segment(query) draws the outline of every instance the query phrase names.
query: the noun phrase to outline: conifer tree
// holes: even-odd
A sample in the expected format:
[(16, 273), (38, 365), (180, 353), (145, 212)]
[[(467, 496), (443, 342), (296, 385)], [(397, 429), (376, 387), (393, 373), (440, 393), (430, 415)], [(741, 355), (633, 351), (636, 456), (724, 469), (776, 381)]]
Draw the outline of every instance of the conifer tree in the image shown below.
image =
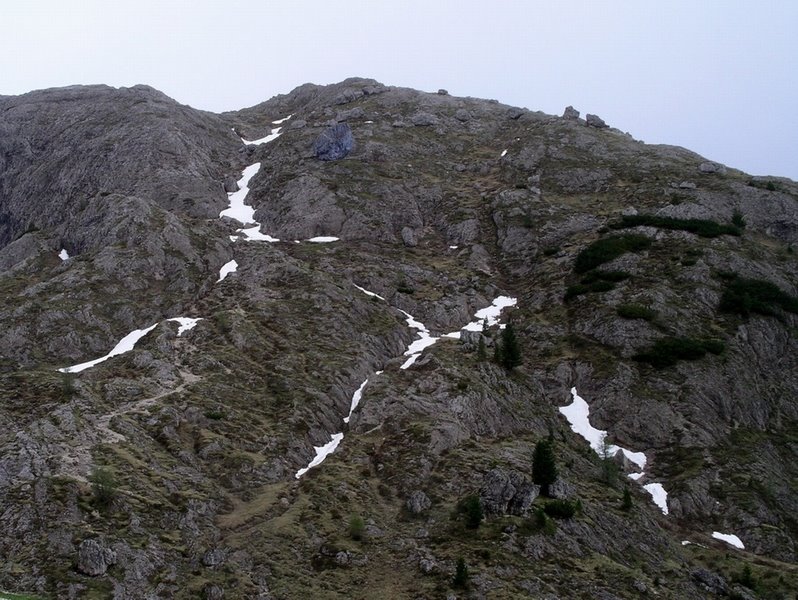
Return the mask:
[(513, 328), (512, 323), (508, 323), (502, 331), (501, 340), (501, 363), (508, 371), (522, 364), (520, 346)]
[(460, 557), (457, 562), (455, 575), (453, 579), (453, 585), (458, 588), (463, 588), (467, 587), (469, 575), (468, 574), (468, 569), (464, 559)]
[(545, 496), (549, 496), (549, 486), (557, 480), (558, 474), (554, 455), (553, 444), (552, 440), (542, 440), (537, 443), (534, 451), (532, 475), (534, 483), (541, 486), (541, 494)]

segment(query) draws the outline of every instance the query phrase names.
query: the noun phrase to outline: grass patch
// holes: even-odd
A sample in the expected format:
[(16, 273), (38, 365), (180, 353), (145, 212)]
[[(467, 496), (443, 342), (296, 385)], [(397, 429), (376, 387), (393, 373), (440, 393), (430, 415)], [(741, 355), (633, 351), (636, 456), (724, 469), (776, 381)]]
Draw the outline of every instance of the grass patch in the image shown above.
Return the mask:
[(574, 268), (575, 273), (584, 273), (600, 265), (610, 261), (628, 252), (637, 252), (648, 248), (652, 243), (651, 239), (643, 235), (635, 234), (623, 234), (625, 235), (614, 236), (597, 240), (580, 252), (575, 261)]
[(722, 353), (725, 347), (724, 343), (720, 340), (706, 339), (701, 340), (692, 338), (665, 337), (659, 340), (649, 349), (632, 357), (637, 361), (647, 363), (658, 369), (675, 365), (678, 361), (687, 360), (697, 360), (703, 358), (707, 353), (718, 354)]
[(789, 295), (774, 284), (765, 280), (742, 278), (735, 274), (728, 274), (723, 277), (727, 280), (719, 306), (719, 311), (748, 316), (752, 313), (773, 316), (777, 314), (777, 308), (793, 313), (798, 313), (798, 299)]
[(721, 224), (711, 220), (695, 219), (682, 219), (645, 214), (641, 215), (624, 215), (619, 222), (612, 223), (610, 227), (614, 229), (621, 229), (639, 226), (648, 226), (671, 230), (681, 230), (696, 234), (702, 237), (713, 238), (722, 235), (732, 235), (737, 236), (741, 235), (741, 226), (733, 224)]
[(643, 305), (634, 303), (630, 303), (616, 306), (616, 311), (619, 317), (627, 319), (640, 319), (648, 321), (651, 321), (656, 318), (657, 312)]

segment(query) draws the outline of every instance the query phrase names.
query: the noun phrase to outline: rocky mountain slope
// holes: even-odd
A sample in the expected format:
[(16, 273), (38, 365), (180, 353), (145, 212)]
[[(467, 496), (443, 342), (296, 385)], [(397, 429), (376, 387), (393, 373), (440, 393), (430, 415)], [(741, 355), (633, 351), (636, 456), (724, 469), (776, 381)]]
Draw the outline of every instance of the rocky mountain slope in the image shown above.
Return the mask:
[[(789, 598), (798, 591), (798, 341), (798, 184), (785, 179), (753, 177), (680, 148), (645, 144), (571, 108), (562, 118), (476, 99), (383, 86), (373, 80), (351, 79), (332, 86), (305, 85), (252, 108), (216, 115), (180, 105), (152, 88), (71, 87), (0, 99), (0, 589), (40, 598)], [(533, 481), (534, 448), (548, 439), (560, 475), (545, 498)], [(521, 365), (508, 364), (507, 322), (518, 339)]]

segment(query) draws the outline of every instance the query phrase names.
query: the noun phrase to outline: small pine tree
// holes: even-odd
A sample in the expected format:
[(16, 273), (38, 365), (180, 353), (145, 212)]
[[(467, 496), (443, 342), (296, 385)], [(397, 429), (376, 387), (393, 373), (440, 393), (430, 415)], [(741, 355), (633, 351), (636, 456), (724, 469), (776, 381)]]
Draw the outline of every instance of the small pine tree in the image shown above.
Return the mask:
[(468, 572), (468, 568), (465, 562), (464, 558), (460, 557), (457, 562), (455, 575), (453, 579), (453, 583), (454, 587), (459, 588), (466, 588), (468, 585), (469, 576)]
[(555, 482), (558, 476), (553, 447), (553, 442), (549, 439), (537, 442), (533, 457), (533, 467), (532, 472), (533, 482), (541, 487), (541, 494), (545, 496), (549, 496), (549, 486)]
[(99, 508), (107, 508), (113, 501), (117, 493), (117, 484), (113, 472), (109, 469), (102, 467), (97, 467), (90, 473), (89, 480), (92, 488), (93, 500)]
[(472, 495), (465, 498), (464, 506), (466, 517), (466, 527), (470, 529), (477, 529), (480, 525), (484, 516), (483, 508), (478, 496)]
[(632, 509), (633, 503), (631, 493), (627, 486), (624, 490), (622, 502), (621, 506), (621, 510), (628, 512)]
[(502, 352), (501, 363), (507, 370), (511, 370), (516, 367), (522, 364), (521, 353), (520, 346), (513, 328), (512, 323), (508, 323), (502, 331), (501, 340)]
[(608, 441), (606, 434), (602, 441), (602, 448), (600, 453), (601, 459), (601, 479), (608, 487), (615, 487), (618, 479), (619, 471), (618, 464), (615, 462), (614, 455), (611, 451), (611, 445)]

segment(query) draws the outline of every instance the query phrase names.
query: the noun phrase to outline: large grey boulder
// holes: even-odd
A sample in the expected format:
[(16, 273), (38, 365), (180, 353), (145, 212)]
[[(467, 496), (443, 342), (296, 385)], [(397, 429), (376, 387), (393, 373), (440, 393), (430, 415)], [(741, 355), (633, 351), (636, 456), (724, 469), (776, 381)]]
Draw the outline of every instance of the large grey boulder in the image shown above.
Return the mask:
[(523, 516), (527, 513), (533, 501), (539, 494), (539, 486), (530, 483), (522, 474), (515, 472), (506, 472), (500, 468), (495, 468), (485, 474), (479, 494), (481, 503), (485, 512), (493, 515), (511, 514)]
[(116, 564), (117, 560), (116, 554), (113, 550), (103, 547), (96, 539), (86, 539), (79, 546), (78, 553), (77, 570), (80, 572), (90, 576), (99, 576), (105, 574), (109, 566)]
[(338, 160), (347, 156), (352, 150), (354, 146), (354, 140), (350, 126), (345, 121), (331, 126), (324, 131), (314, 142), (314, 152), (316, 157), (321, 160), (326, 161)]
[(598, 116), (593, 114), (586, 114), (586, 121), (587, 125), (593, 127), (602, 129), (610, 127), (605, 123), (605, 121)]
[(581, 113), (570, 105), (566, 107), (562, 116), (564, 119), (571, 120), (578, 120)]

